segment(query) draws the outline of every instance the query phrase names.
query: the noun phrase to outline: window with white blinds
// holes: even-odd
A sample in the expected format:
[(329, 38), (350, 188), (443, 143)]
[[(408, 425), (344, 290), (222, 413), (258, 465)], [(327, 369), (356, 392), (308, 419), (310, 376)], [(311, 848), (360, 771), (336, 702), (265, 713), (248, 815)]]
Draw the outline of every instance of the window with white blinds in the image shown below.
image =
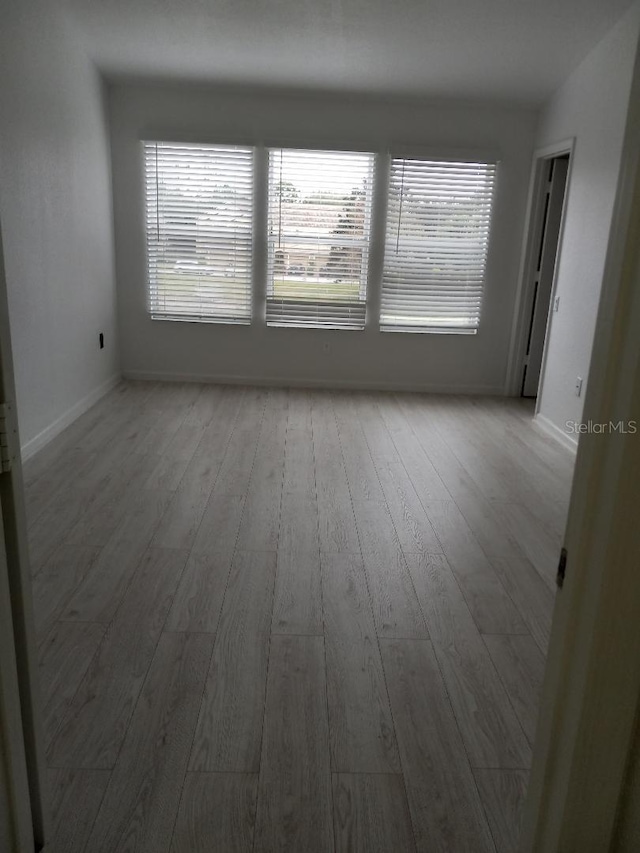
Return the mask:
[(476, 333), (481, 310), (496, 166), (491, 163), (456, 162), (397, 158), (392, 160), (389, 190), (381, 306), (381, 326), (382, 330)]
[(374, 154), (334, 151), (272, 149), (269, 153), (267, 325), (360, 329), (364, 327), (374, 159)]
[(146, 192), (146, 228), (148, 253), (149, 309), (152, 318), (241, 323), (250, 323), (251, 312), (252, 215), (253, 211), (253, 150), (246, 147), (144, 142)]

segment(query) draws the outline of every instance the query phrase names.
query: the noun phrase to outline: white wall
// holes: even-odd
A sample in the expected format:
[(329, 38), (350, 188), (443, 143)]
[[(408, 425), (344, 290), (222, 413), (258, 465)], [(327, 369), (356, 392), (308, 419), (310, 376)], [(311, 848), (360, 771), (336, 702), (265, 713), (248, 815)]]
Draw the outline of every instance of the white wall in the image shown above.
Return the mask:
[[(633, 68), (640, 27), (640, 4), (636, 4), (592, 51), (555, 94), (542, 112), (536, 134), (536, 148), (575, 137), (575, 150), (571, 169), (564, 228), (557, 273), (557, 294), (560, 298), (559, 311), (551, 314), (539, 407), (541, 417), (564, 432), (566, 420), (580, 421), (590, 361), (597, 312), (619, 170)], [(574, 386), (578, 375), (584, 379), (582, 397), (575, 396)]]
[[(97, 72), (81, 52), (54, 3), (41, 0), (2, 3), (0, 41), (0, 213), (4, 244), (21, 439), (30, 451), (64, 423), (65, 416), (75, 412), (118, 370), (109, 147), (103, 86)], [(105, 333), (105, 350), (99, 351), (98, 334)]]
[[(246, 380), (452, 389), (500, 393), (503, 389), (535, 119), (533, 112), (479, 104), (430, 104), (415, 100), (398, 103), (359, 97), (299, 94), (123, 82), (111, 87), (110, 96), (120, 333), (123, 369), (130, 375), (164, 375)], [(342, 145), (376, 151), (393, 142), (447, 149), (489, 149), (501, 158), (483, 314), (478, 336), (433, 335), (380, 333), (375, 330), (345, 331), (277, 329), (255, 323), (250, 327), (151, 321), (146, 312), (146, 277), (140, 139), (147, 137), (207, 141)]]

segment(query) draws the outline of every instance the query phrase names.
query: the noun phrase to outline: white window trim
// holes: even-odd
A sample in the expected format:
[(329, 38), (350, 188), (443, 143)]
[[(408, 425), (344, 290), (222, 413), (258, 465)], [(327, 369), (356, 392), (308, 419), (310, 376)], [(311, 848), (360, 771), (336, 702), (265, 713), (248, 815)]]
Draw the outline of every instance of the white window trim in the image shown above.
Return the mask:
[[(359, 155), (370, 158), (370, 184), (365, 207), (364, 237), (360, 239), (346, 236), (341, 239), (335, 237), (299, 236), (289, 233), (282, 234), (288, 246), (298, 243), (303, 247), (309, 244), (309, 239), (316, 240), (328, 246), (340, 243), (349, 248), (362, 248), (362, 273), (360, 279), (360, 298), (350, 303), (346, 300), (325, 298), (311, 299), (279, 298), (269, 295), (268, 290), (273, 276), (272, 259), (268, 258), (266, 273), (267, 285), (267, 325), (272, 328), (322, 329), (336, 331), (361, 331), (365, 329), (367, 316), (370, 276), (369, 263), (371, 251), (372, 218), (375, 195), (376, 152), (360, 147), (356, 150), (325, 146), (303, 147), (298, 145), (291, 147), (269, 146), (267, 157), (280, 151), (316, 155), (321, 158), (323, 154), (350, 155)], [(274, 308), (269, 317), (269, 301)], [(283, 317), (278, 319), (278, 303)], [(270, 246), (272, 238), (267, 232), (267, 240)], [(318, 316), (313, 317), (315, 308)]]
[[(386, 183), (385, 213), (382, 240), (383, 246), (379, 285), (380, 299), (377, 315), (377, 320), (380, 332), (386, 334), (454, 335), (475, 336), (481, 331), (483, 309), (486, 296), (487, 273), (490, 267), (495, 215), (495, 205), (500, 175), (500, 158), (494, 149), (456, 149), (452, 148), (442, 149), (405, 145), (394, 145), (387, 151), (388, 163)], [(448, 326), (394, 325), (384, 323), (382, 316), (382, 305), (384, 282), (384, 257), (386, 253), (386, 234), (388, 211), (388, 195), (391, 183), (391, 168), (394, 159), (410, 159), (448, 163), (479, 163), (493, 166), (495, 170), (489, 208), (490, 212), (486, 254), (480, 301), (478, 324), (470, 328)]]
[[(252, 322), (254, 284), (255, 202), (255, 146), (247, 143), (193, 140), (172, 141), (145, 137), (140, 142), (143, 195), (143, 226), (145, 246), (146, 304), (149, 319), (154, 322), (168, 322), (246, 326)], [(251, 247), (250, 270), (248, 289), (249, 312), (245, 315), (232, 316), (205, 314), (154, 311), (153, 299), (152, 262), (150, 230), (148, 226), (149, 204), (149, 194), (147, 182), (147, 147), (160, 145), (168, 147), (193, 146), (205, 148), (244, 148), (251, 152), (252, 164), (252, 178), (253, 182), (251, 203), (252, 209), (250, 243)]]
[[(229, 319), (155, 316), (152, 322), (206, 323), (269, 328), (273, 334), (291, 329), (298, 332), (301, 327), (272, 325), (266, 323), (266, 310), (268, 275), (268, 153), (270, 149), (280, 148), (371, 153), (374, 158), (366, 290), (364, 331), (369, 334), (394, 333), (399, 334), (474, 335), (481, 331), (482, 319), (478, 328), (471, 330), (427, 328), (423, 329), (384, 327), (381, 320), (381, 304), (388, 195), (391, 161), (395, 157), (464, 162), (480, 162), (495, 163), (497, 168), (492, 200), (486, 271), (490, 266), (496, 196), (500, 177), (500, 151), (492, 148), (476, 148), (436, 147), (395, 142), (389, 146), (367, 145), (365, 140), (307, 139), (284, 136), (262, 136), (258, 142), (255, 137), (181, 134), (169, 133), (140, 137), (140, 161), (144, 184), (144, 143), (187, 144), (219, 146), (239, 146), (253, 149), (254, 168), (252, 268), (251, 281), (251, 312), (249, 320), (237, 322)], [(147, 308), (149, 313), (148, 254), (146, 244), (146, 225), (143, 221), (142, 238), (145, 244), (145, 265)], [(362, 331), (361, 327), (342, 326), (328, 329), (332, 331)], [(323, 331), (325, 327), (303, 327), (306, 332)], [(146, 202), (143, 197), (143, 220), (146, 216)], [(483, 291), (483, 304), (487, 294)]]

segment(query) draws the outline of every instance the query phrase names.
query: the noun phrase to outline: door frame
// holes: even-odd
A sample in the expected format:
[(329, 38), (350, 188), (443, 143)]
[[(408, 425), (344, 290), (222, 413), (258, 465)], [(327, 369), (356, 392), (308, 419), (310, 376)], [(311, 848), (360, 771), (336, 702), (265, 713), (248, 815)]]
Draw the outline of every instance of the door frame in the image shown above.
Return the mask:
[(640, 587), (637, 568), (640, 563), (640, 531), (634, 510), (640, 499), (640, 290), (640, 51), (637, 52), (615, 202), (611, 225), (583, 417), (583, 422), (604, 423), (638, 419), (638, 433), (585, 433), (579, 442), (565, 540), (567, 552), (566, 581), (557, 594), (520, 848), (521, 853), (558, 853), (565, 850), (604, 851), (616, 849), (617, 818), (627, 789), (629, 756), (640, 712)]
[[(544, 173), (547, 161), (563, 155), (570, 155), (568, 168), (550, 300), (550, 308), (556, 295), (557, 277), (562, 246), (574, 159), (575, 137), (568, 138), (536, 149), (533, 153), (524, 232), (523, 244), (507, 365), (507, 377), (504, 390), (506, 396), (520, 396), (525, 358), (529, 324), (533, 307), (535, 266), (543, 225), (543, 203), (545, 187)], [(547, 322), (535, 411), (537, 415), (546, 362), (548, 337), (552, 311), (548, 310)]]
[[(12, 756), (24, 766), (14, 765), (8, 784), (10, 789), (19, 793), (20, 803), (12, 808), (18, 853), (31, 853), (44, 847), (48, 827), (42, 713), (40, 698), (37, 647), (27, 537), (27, 527), (17, 411), (8, 298), (2, 239), (2, 225), (0, 221), (0, 402), (10, 404), (6, 417), (9, 470), (0, 470), (0, 494), (2, 534), (6, 567), (6, 588), (0, 588), (2, 611), (12, 635), (12, 649), (4, 649), (0, 661), (8, 677), (2, 685), (11, 692), (6, 698), (8, 712), (13, 719), (18, 708), (20, 717), (20, 728), (14, 722), (9, 736), (13, 739), (21, 736), (21, 744), (11, 744)], [(11, 681), (11, 662), (7, 656), (11, 651), (16, 679)], [(24, 780), (26, 776), (27, 792), (23, 790)]]
[(3, 765), (3, 771), (0, 775), (0, 793), (2, 813), (8, 815), (10, 823), (8, 833), (12, 840), (11, 852), (33, 851), (34, 847), (34, 838), (30, 800), (28, 775), (20, 700), (17, 662), (14, 636), (8, 568), (4, 538), (2, 501), (0, 496), (0, 741), (0, 761)]

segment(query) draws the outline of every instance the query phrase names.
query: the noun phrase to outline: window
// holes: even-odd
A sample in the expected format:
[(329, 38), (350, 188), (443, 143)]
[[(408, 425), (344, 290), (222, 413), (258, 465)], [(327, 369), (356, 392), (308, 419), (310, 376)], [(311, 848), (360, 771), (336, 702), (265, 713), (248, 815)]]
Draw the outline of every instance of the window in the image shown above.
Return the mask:
[(148, 252), (149, 308), (152, 318), (247, 323), (251, 316), (252, 209), (253, 187), (253, 154), (251, 148), (144, 142), (146, 189), (146, 227)]
[(381, 306), (381, 328), (385, 330), (475, 333), (479, 324), (487, 251), (496, 164), (405, 159), (393, 159), (391, 165)]
[(366, 290), (374, 156), (366, 153), (275, 149), (269, 152), (268, 251), (267, 325), (345, 328), (363, 328), (365, 320)]

